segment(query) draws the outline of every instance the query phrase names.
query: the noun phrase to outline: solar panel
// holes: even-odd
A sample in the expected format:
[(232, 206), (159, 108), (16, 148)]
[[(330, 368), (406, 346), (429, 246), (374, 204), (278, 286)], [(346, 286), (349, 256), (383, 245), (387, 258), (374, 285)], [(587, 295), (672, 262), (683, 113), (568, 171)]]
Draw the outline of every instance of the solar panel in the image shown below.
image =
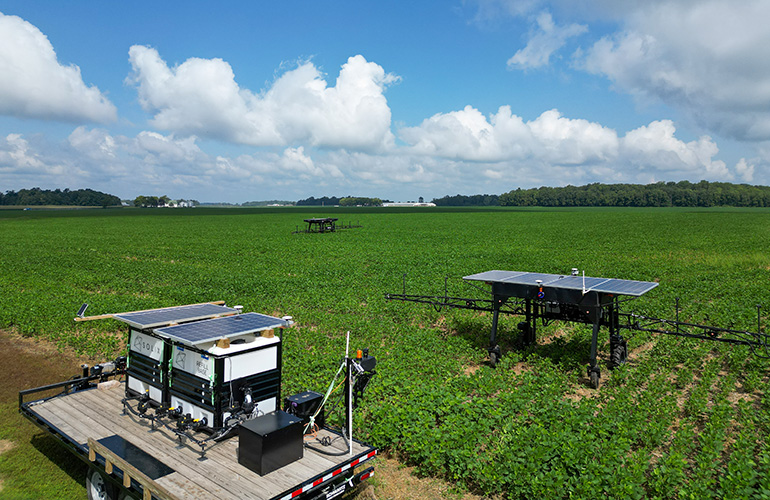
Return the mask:
[(497, 282), (523, 275), (529, 273), (497, 270), (492, 270), (467, 276), (462, 279), (469, 280), (480, 281)]
[(112, 317), (140, 329), (156, 328), (173, 324), (204, 319), (207, 319), (226, 314), (235, 314), (237, 311), (231, 308), (209, 303), (156, 309), (134, 312), (115, 314)]
[(606, 283), (601, 285), (616, 294), (639, 296), (649, 291), (658, 286), (658, 283), (652, 282), (626, 280), (612, 279)]
[(242, 314), (211, 319), (156, 329), (155, 333), (175, 341), (190, 345), (194, 345), (230, 337), (247, 334), (279, 327), (287, 326), (286, 320), (257, 313), (251, 313)]
[(557, 276), (541, 273), (524, 273), (519, 275), (510, 277), (505, 279), (504, 281), (514, 283), (530, 285), (536, 285), (538, 280), (544, 283), (547, 283), (555, 280)]
[(531, 273), (512, 271), (493, 270), (475, 274), (464, 277), (464, 280), (517, 285), (538, 286), (537, 280), (541, 281), (541, 286), (546, 287), (572, 290), (591, 291), (609, 294), (635, 296), (640, 296), (656, 287), (659, 283), (651, 282), (617, 279), (536, 273)]

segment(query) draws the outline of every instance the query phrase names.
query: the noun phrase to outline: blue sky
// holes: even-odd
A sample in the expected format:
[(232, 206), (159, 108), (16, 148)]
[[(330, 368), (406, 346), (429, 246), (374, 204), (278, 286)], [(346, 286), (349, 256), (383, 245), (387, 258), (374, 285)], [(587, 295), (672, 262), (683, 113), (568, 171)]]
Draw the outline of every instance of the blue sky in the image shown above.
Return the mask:
[(503, 193), (520, 187), (703, 180), (766, 184), (770, 181), (770, 32), (763, 24), (770, 16), (770, 1), (656, 0), (619, 2), (607, 0), (453, 0), (408, 2), (286, 1), (213, 4), (209, 2), (41, 2), (0, 0), (0, 191), (28, 188), (91, 188), (131, 199), (141, 194), (207, 201), (294, 200), (311, 196), (373, 196), (399, 201), (459, 194)]

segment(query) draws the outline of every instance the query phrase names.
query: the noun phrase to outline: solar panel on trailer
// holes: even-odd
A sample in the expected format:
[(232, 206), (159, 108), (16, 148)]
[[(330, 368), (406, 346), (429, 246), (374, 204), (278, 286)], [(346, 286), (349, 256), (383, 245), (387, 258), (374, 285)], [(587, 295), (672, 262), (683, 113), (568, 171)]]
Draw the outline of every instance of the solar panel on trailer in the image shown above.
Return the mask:
[(286, 322), (282, 319), (257, 313), (245, 313), (238, 315), (230, 316), (165, 327), (155, 330), (156, 334), (167, 337), (173, 341), (177, 341), (189, 345), (194, 345), (223, 338), (227, 338), (239, 335), (247, 334), (279, 327), (286, 326)]
[(171, 324), (204, 319), (208, 319), (225, 314), (233, 314), (238, 311), (229, 307), (208, 303), (156, 309), (127, 313), (114, 314), (113, 318), (117, 319), (137, 328), (142, 329), (154, 328)]
[(659, 283), (618, 279), (537, 273), (527, 273), (523, 272), (494, 270), (467, 276), (463, 279), (474, 281), (481, 281), (492, 283), (512, 284), (537, 286), (537, 280), (542, 281), (542, 286), (546, 287), (576, 290), (582, 290), (621, 295), (640, 296), (656, 287)]

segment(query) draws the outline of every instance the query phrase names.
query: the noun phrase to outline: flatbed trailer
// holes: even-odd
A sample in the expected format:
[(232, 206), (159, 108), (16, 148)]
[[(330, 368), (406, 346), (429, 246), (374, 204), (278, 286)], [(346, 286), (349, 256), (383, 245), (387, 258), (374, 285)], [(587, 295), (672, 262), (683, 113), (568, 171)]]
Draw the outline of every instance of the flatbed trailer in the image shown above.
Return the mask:
[(24, 416), (57, 439), (78, 458), (86, 462), (90, 467), (86, 480), (88, 499), (100, 498), (109, 500), (138, 499), (150, 500), (221, 499), (276, 500), (291, 499), (329, 499), (338, 497), (372, 475), (374, 471), (370, 462), (378, 454), (376, 449), (354, 439), (350, 448), (340, 434), (327, 429), (320, 429), (315, 439), (326, 442), (327, 446), (304, 447), (303, 458), (261, 476), (238, 462), (239, 437), (235, 436), (213, 443), (204, 453), (192, 443), (168, 429), (127, 410), (124, 401), (126, 381), (108, 380), (103, 375), (86, 377), (19, 392), (19, 410)]

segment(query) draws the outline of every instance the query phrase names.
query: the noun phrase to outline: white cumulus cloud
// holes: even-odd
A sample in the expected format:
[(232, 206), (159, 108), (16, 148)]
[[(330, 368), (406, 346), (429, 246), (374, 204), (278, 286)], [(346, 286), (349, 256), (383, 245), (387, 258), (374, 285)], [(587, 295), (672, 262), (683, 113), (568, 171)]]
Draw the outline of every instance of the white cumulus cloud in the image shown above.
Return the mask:
[(302, 142), (312, 146), (353, 148), (367, 150), (387, 149), (393, 145), (393, 137), (390, 131), (391, 115), (384, 92), (388, 86), (398, 81), (398, 77), (384, 72), (383, 68), (359, 55), (350, 57), (341, 69), (335, 85), (330, 88), (318, 69), (309, 61), (279, 76), (269, 89), (258, 93), (239, 87), (230, 64), (220, 59), (191, 58), (171, 69), (155, 49), (138, 45), (130, 47), (129, 57), (134, 72), (128, 80), (136, 85), (143, 108), (153, 114), (152, 124), (159, 129), (257, 146), (286, 146)]
[(342, 177), (343, 175), (339, 169), (335, 165), (323, 164), (317, 165), (310, 156), (306, 155), (303, 146), (295, 148), (287, 148), (277, 162), (277, 166), (280, 170), (282, 175), (297, 175), (304, 179), (331, 177)]
[(68, 141), (73, 148), (86, 154), (95, 159), (111, 159), (116, 157), (116, 151), (117, 145), (115, 140), (106, 130), (100, 129), (89, 129), (83, 125), (75, 129), (69, 136)]
[(528, 43), (508, 60), (508, 68), (530, 69), (554, 64), (557, 51), (571, 52), (569, 67), (608, 78), (616, 91), (632, 95), (643, 106), (664, 104), (678, 111), (690, 123), (714, 134), (744, 141), (770, 141), (770, 31), (766, 28), (770, 15), (770, 3), (766, 0), (628, 0), (469, 0), (478, 8), (475, 20), (482, 25), (492, 22), (529, 23), (531, 31)]
[(522, 118), (513, 114), (509, 106), (502, 106), (488, 119), (479, 110), (467, 105), (463, 110), (437, 115), (423, 121), (420, 126), (403, 128), (399, 132), (400, 137), (409, 145), (414, 153), (473, 161), (495, 162), (514, 159), (519, 160), (532, 159), (555, 164), (578, 164), (609, 159), (617, 155), (618, 141), (615, 131), (588, 120), (563, 118), (557, 110), (546, 111), (533, 121), (524, 122)]
[(723, 0), (708, 0), (697, 2), (680, 0), (667, 2), (630, 3), (628, 9), (619, 13), (622, 29), (600, 39), (585, 51), (582, 66), (590, 72), (604, 75), (612, 81), (617, 89), (647, 99), (656, 99), (681, 110), (708, 129), (743, 140), (770, 140), (770, 33), (766, 22), (770, 17), (770, 2), (763, 0), (749, 0), (738, 2)]
[(737, 174), (743, 182), (749, 183), (753, 181), (755, 165), (752, 163), (747, 162), (746, 158), (741, 158), (737, 164), (735, 168)]
[(700, 175), (704, 178), (715, 180), (731, 180), (733, 176), (729, 171), (723, 161), (714, 159), (719, 150), (717, 146), (709, 136), (703, 136), (696, 140), (687, 143), (675, 137), (675, 126), (670, 120), (660, 120), (628, 132), (623, 139), (622, 143), (623, 157), (626, 162), (641, 168), (647, 172), (652, 171), (659, 172), (657, 180), (662, 180), (665, 174), (677, 173), (688, 177), (693, 174)]
[(94, 86), (88, 86), (84, 83), (78, 65), (60, 65), (51, 42), (39, 29), (19, 17), (0, 13), (0, 113), (17, 117), (78, 122), (106, 122), (115, 121), (117, 114), (115, 106)]
[(15, 168), (26, 171), (33, 170), (38, 170), (45, 166), (34, 152), (30, 152), (28, 141), (23, 138), (20, 134), (9, 134), (5, 139), (5, 144), (0, 143), (0, 168), (10, 169)]
[(533, 154), (548, 162), (562, 165), (594, 163), (609, 160), (614, 160), (617, 155), (618, 141), (616, 131), (596, 123), (581, 119), (571, 119), (563, 117), (557, 110), (551, 110), (543, 113), (535, 120), (527, 123), (537, 141), (533, 146)]
[(716, 159), (719, 149), (709, 135), (687, 142), (677, 138), (674, 123), (669, 120), (656, 121), (628, 132), (622, 137), (614, 130), (598, 123), (564, 117), (558, 110), (550, 110), (527, 122), (512, 113), (508, 106), (501, 106), (497, 112), (487, 117), (473, 107), (467, 106), (464, 110), (434, 115), (419, 126), (403, 128), (399, 132), (400, 138), (408, 144), (407, 150), (410, 154), (435, 157), (455, 161), (485, 164), (477, 171), (490, 179), (506, 179), (515, 183), (516, 176), (525, 173), (527, 177), (544, 185), (597, 182), (649, 182), (674, 178), (718, 180), (732, 180), (736, 175), (746, 178), (754, 171), (747, 165), (739, 164), (733, 173), (722, 160)]
[(538, 29), (530, 38), (524, 48), (517, 51), (507, 62), (509, 68), (524, 69), (544, 67), (549, 64), (551, 56), (565, 45), (568, 39), (584, 33), (588, 31), (588, 26), (574, 23), (564, 26), (557, 26), (554, 22), (552, 16), (549, 12), (543, 12), (538, 15), (536, 20)]

